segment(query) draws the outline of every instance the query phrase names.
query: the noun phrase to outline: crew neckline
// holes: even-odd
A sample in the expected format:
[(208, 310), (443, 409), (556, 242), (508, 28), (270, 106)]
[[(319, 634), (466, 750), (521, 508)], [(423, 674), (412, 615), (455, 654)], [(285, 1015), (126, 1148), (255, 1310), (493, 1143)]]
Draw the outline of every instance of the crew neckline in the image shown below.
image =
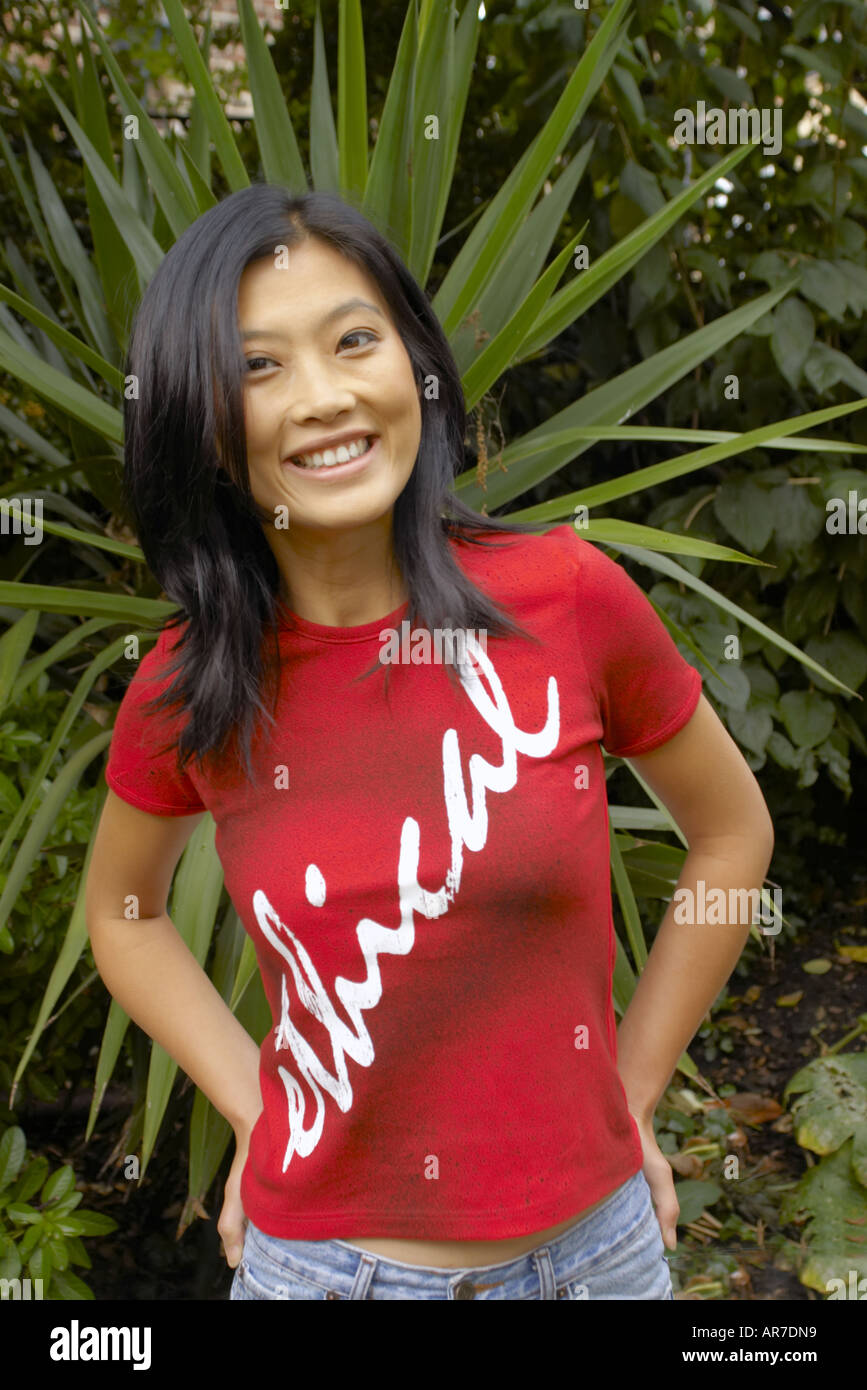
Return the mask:
[[(391, 612), (376, 620), (361, 625), (336, 627), (312, 622), (301, 617), (291, 609), (286, 601), (277, 596), (275, 600), (275, 611), (278, 627), (281, 632), (295, 632), (321, 641), (342, 642), (364, 641), (374, 637), (378, 639), (380, 631), (385, 627), (397, 628), (399, 621), (406, 616), (410, 603), (409, 598)], [(466, 539), (460, 535), (452, 535), (449, 539), (450, 545), (463, 544)]]
[(384, 627), (396, 628), (399, 621), (408, 611), (410, 600), (406, 599), (396, 609), (377, 619), (363, 624), (351, 626), (334, 626), (317, 623), (303, 618), (292, 610), (285, 601), (278, 599), (276, 606), (277, 621), (281, 631), (294, 632), (322, 641), (341, 642), (362, 641), (377, 638)]

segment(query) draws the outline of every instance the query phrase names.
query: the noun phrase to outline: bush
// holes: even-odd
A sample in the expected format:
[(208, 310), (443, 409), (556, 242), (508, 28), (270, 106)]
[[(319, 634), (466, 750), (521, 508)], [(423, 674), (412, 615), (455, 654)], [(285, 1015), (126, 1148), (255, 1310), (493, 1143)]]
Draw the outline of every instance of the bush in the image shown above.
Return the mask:
[[(8, 921), (0, 930), (0, 950), (5, 956), (0, 997), (0, 1089), (8, 1095), (16, 1069), (36, 1021), (48, 977), (60, 951), (76, 899), (80, 869), (96, 815), (97, 790), (80, 787), (66, 801), (50, 835), (51, 842), (36, 858)], [(105, 992), (88, 949), (83, 955), (70, 982), (70, 993), (50, 1028), (46, 1029), (20, 1081), (19, 1097), (29, 1093), (39, 1100), (54, 1103), (62, 1086), (75, 1090), (93, 1085), (90, 1051), (98, 1045), (104, 1022)], [(49, 675), (45, 671), (26, 693), (26, 706), (7, 706), (0, 730), (0, 839), (4, 836), (68, 699), (63, 690), (49, 689)], [(2, 1117), (9, 1123), (15, 1118), (8, 1109)], [(0, 893), (8, 876), (0, 871)]]
[[(0, 1299), (11, 1296), (7, 1281), (17, 1281), (22, 1277), (36, 1282), (37, 1297), (58, 1300), (94, 1299), (90, 1287), (69, 1268), (73, 1265), (92, 1267), (81, 1237), (107, 1234), (118, 1228), (113, 1218), (79, 1209), (84, 1193), (75, 1190), (75, 1173), (68, 1163), (52, 1173), (45, 1155), (28, 1155), (24, 1131), (19, 1127), (8, 1127), (0, 1140)], [(13, 1296), (21, 1296), (20, 1287)]]

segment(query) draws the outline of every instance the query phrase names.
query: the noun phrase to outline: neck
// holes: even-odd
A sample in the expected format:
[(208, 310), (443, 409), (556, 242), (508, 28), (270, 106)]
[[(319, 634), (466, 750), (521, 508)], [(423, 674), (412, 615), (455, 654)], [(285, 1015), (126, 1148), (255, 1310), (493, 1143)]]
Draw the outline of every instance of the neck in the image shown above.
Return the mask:
[(289, 536), (275, 536), (271, 543), (280, 571), (279, 596), (297, 616), (307, 621), (327, 626), (342, 627), (359, 626), (390, 614), (410, 596), (393, 549), (390, 518), (388, 527), (366, 528), (335, 535), (296, 530)]

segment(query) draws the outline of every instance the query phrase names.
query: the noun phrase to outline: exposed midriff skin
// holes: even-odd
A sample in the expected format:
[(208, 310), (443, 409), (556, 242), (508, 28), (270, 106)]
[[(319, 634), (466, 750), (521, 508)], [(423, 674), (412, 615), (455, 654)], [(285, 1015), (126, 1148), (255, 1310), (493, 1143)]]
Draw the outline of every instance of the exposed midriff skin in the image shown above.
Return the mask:
[(383, 1257), (412, 1264), (444, 1268), (458, 1268), (475, 1267), (512, 1261), (555, 1238), (586, 1217), (606, 1200), (606, 1196), (574, 1216), (546, 1229), (523, 1236), (500, 1240), (476, 1241), (435, 1241), (389, 1238), (343, 1239), (343, 1243)]

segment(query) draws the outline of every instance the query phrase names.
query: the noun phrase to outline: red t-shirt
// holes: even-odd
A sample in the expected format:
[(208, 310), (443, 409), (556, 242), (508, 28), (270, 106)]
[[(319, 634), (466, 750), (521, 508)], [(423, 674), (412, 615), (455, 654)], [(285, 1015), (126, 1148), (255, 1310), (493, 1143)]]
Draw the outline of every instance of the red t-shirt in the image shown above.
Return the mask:
[(475, 664), (453, 689), (443, 664), (393, 664), (386, 698), (383, 672), (351, 684), (379, 655), (384, 629), (399, 630), (408, 605), (374, 622), (347, 628), (280, 622), (282, 671), (276, 727), (253, 739), (258, 790), (241, 778), (229, 789), (148, 750), (159, 722), (143, 723), (139, 705), (172, 678), (150, 684), (166, 649), (166, 631), (142, 661), (118, 711), (105, 778), (118, 796), (155, 815), (212, 812), (227, 891), (253, 941), (274, 1024), (260, 1049), (262, 1108), (241, 1182), (246, 1215), (270, 1236), (299, 1239), (390, 1237), (467, 1240), (524, 1236), (576, 1215), (627, 1181), (642, 1165), (641, 1146), (618, 1073), (611, 983), (615, 952), (609, 872), (609, 827), (601, 742), (612, 755), (645, 754), (684, 727), (700, 701), (701, 676), (680, 653), (646, 597), (621, 567), (566, 525), (490, 547), (451, 542), (462, 569), (541, 642), (488, 636), (486, 652), (470, 645)]

